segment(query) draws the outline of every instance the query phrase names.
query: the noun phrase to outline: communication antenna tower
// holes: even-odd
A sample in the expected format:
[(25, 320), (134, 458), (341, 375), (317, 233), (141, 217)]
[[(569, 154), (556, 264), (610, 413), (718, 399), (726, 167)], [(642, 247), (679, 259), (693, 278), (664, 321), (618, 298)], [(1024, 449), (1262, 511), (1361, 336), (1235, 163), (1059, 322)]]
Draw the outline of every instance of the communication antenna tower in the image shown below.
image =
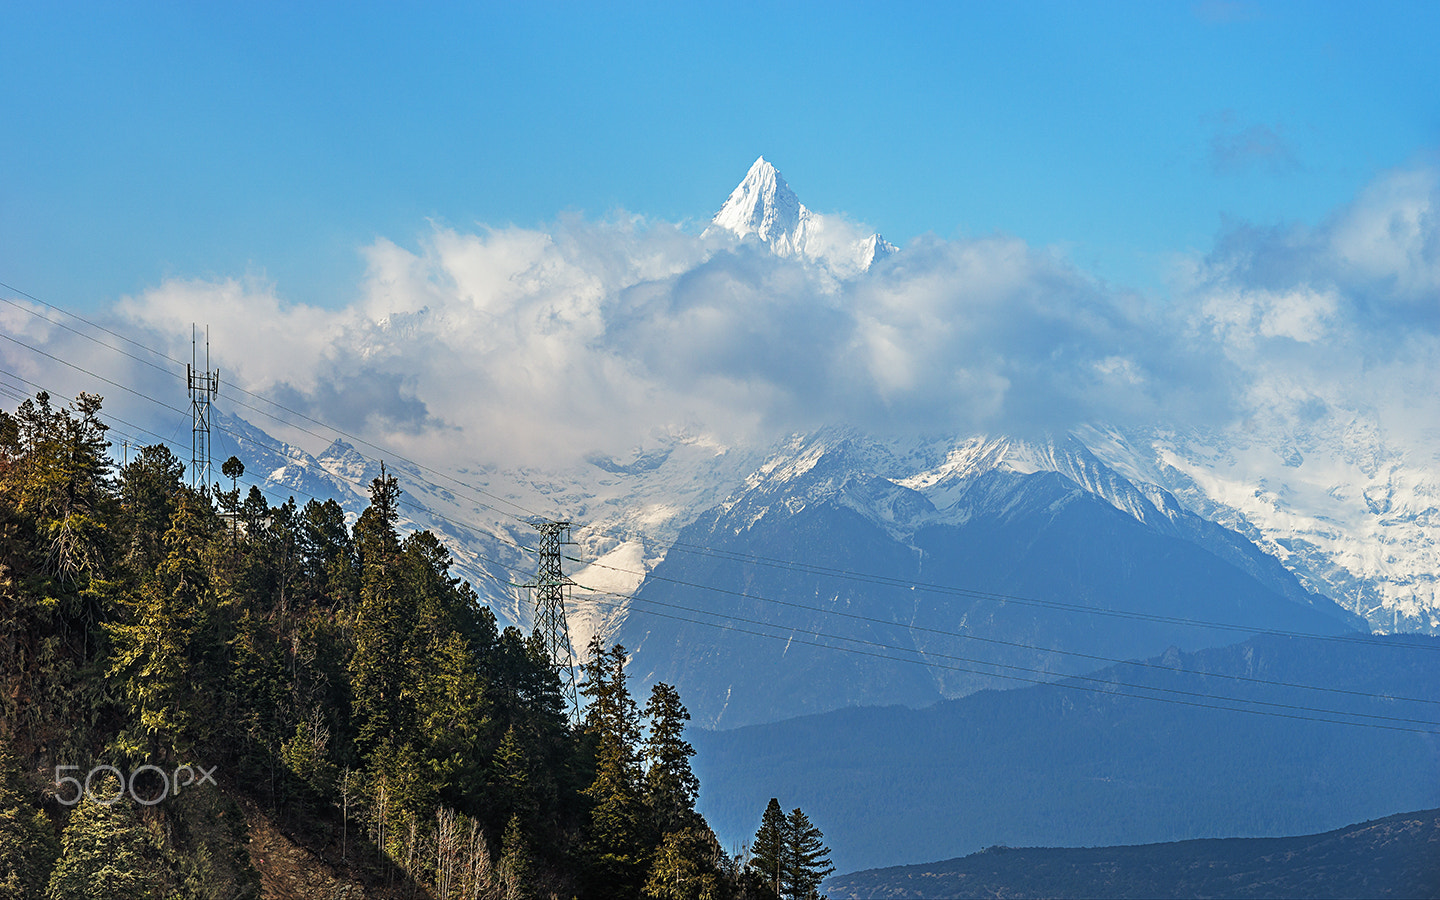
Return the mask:
[(573, 582), (563, 575), (561, 547), (574, 544), (569, 538), (570, 521), (543, 521), (530, 523), (541, 533), (537, 579), (523, 586), (530, 589), (535, 608), (535, 631), (540, 635), (561, 683), (562, 695), (569, 705), (576, 721), (580, 717), (574, 668), (575, 660), (566, 618), (566, 605)]
[(211, 402), (218, 393), (219, 379), (219, 370), (211, 371), (209, 367), (209, 347), (208, 324), (205, 331), (206, 343), (206, 363), (203, 373), (198, 369), (196, 331), (192, 323), (192, 362), (187, 365), (187, 385), (191, 400), (192, 418), (192, 441), (191, 486), (208, 497), (212, 479), (211, 464)]

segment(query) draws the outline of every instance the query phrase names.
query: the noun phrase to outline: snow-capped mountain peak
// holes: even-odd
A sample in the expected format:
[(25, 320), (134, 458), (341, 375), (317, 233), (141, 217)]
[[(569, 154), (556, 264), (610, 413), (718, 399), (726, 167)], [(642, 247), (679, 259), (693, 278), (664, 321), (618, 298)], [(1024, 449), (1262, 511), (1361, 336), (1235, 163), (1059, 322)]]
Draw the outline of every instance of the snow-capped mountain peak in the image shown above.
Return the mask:
[(789, 255), (800, 250), (808, 226), (813, 215), (800, 201), (778, 170), (762, 156), (758, 158), (713, 219), (713, 225), (743, 237), (754, 234), (782, 255)]
[(877, 234), (859, 238), (849, 223), (813, 212), (802, 203), (776, 167), (761, 155), (753, 164), (706, 229), (707, 236), (724, 231), (742, 239), (754, 236), (781, 257), (795, 257), (822, 264), (840, 276), (857, 275), (867, 270), (877, 261), (897, 252), (898, 248)]

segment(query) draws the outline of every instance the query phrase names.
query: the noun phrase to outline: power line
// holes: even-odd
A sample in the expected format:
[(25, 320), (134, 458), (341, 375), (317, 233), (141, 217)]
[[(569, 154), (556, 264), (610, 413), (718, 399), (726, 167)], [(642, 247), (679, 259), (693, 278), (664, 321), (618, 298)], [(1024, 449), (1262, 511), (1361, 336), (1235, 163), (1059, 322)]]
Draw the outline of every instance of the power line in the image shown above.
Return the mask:
[[(1059, 675), (1042, 669), (923, 650), (811, 629), (797, 628), (730, 614), (725, 614), (591, 588), (576, 582), (576, 587), (594, 594), (600, 594), (622, 600), (630, 600), (741, 623), (847, 642), (874, 648), (879, 651), (893, 651), (916, 654), (927, 658), (885, 657), (894, 661), (909, 662), (949, 669), (954, 666), (928, 662), (929, 657), (1038, 675)], [(1230, 697), (1207, 693), (1103, 679), (1085, 675), (1063, 675), (1060, 680), (1075, 680), (1173, 694), (1333, 715), (1343, 715), (1440, 727), (1440, 721), (1345, 711), (1260, 700)], [(1004, 678), (1014, 677), (1009, 675), (962, 668), (958, 671)], [(1171, 669), (1175, 672), (1205, 677), (1206, 673)], [(1035, 683), (1054, 683), (1053, 681), (1018, 678)], [(844, 652), (849, 648), (829, 647)], [(1362, 695), (1377, 699), (1383, 699), (1377, 695)], [(786, 635), (766, 635), (785, 639)], [(1276, 682), (1264, 682), (1273, 685), (1283, 684)]]
[[(689, 582), (657, 575), (652, 572), (646, 578), (692, 588), (726, 594), (740, 598), (878, 625), (934, 634), (945, 638), (974, 641), (1049, 654), (1069, 656), (1114, 665), (1128, 665), (1175, 671), (1171, 666), (1055, 648), (1049, 648), (1021, 642), (888, 620), (866, 615), (773, 598), (746, 592)], [(1376, 695), (1336, 688), (1331, 688), (1217, 673), (1213, 676), (1241, 681), (1369, 697)], [(1304, 638), (1314, 637), (1309, 635), (1254, 629), (1255, 633)], [(1440, 704), (1440, 699), (1398, 698), (1392, 699)], [(1370, 640), (1363, 643), (1388, 647), (1397, 645), (1386, 641)], [(591, 563), (599, 567), (622, 572), (628, 571), (597, 563)], [(1401, 645), (1431, 649), (1424, 645)]]
[[(1211, 628), (1255, 634), (1275, 634), (1297, 638), (1425, 649), (1440, 651), (1440, 646), (1394, 644), (1363, 635), (1326, 635), (1223, 623), (1122, 610), (1111, 610), (1087, 605), (1009, 595), (964, 588), (828, 569), (797, 563), (799, 568), (841, 579), (978, 599), (1038, 606), (1069, 611), (1201, 628)], [(744, 592), (687, 581), (650, 572), (643, 575), (644, 579), (658, 581), (750, 599), (757, 599), (819, 612), (833, 612), (788, 601), (769, 599)], [(642, 574), (595, 560), (586, 564), (632, 576)], [(833, 614), (862, 618), (866, 617), (834, 610)], [(937, 633), (955, 636), (953, 632), (937, 631)], [(1046, 649), (1027, 645), (1020, 645), (1037, 650)]]
[[(1022, 682), (1159, 702), (1315, 722), (1373, 728), (1429, 735), (1440, 735), (1440, 731), (1341, 719), (1330, 719), (1279, 712), (1130, 693), (1073, 683), (1072, 677), (1056, 680), (1029, 678), (1020, 675), (994, 674), (993, 677)], [(992, 674), (949, 664), (929, 663), (923, 660), (889, 656), (880, 652), (838, 647), (789, 635), (757, 631), (645, 609), (644, 614), (773, 639), (893, 661), (925, 665), (948, 670), (977, 674)], [(1242, 704), (1262, 702), (1217, 695), (1199, 695), (1227, 703)], [(640, 598), (601, 592), (619, 598), (608, 602), (618, 606), (625, 600), (632, 599), (648, 602)], [(1364, 715), (1340, 710), (1320, 710), (1325, 714), (1340, 716)], [(795, 629), (793, 633), (814, 635), (812, 631)], [(1440, 726), (1440, 723), (1414, 719), (1415, 722)], [(1104, 685), (1118, 684), (1100, 679), (1092, 679)], [(1138, 686), (1143, 690), (1166, 690), (1162, 688)]]
[[(179, 415), (189, 416), (188, 411), (182, 410), (148, 394), (128, 387), (54, 355), (38, 349), (7, 335), (0, 334), (3, 338), (92, 377), (112, 385)], [(476, 534), (487, 534), (497, 540), (511, 545), (523, 552), (534, 552), (494, 532), (485, 532), (477, 528), (458, 522), (419, 504), (402, 498), (398, 502), (413, 509), (424, 512), (438, 520)], [(321, 469), (325, 476), (363, 488), (363, 482)], [(244, 436), (222, 426), (216, 428), (238, 442)], [(304, 469), (307, 465), (300, 460), (291, 460)], [(167, 438), (166, 443), (175, 443)]]

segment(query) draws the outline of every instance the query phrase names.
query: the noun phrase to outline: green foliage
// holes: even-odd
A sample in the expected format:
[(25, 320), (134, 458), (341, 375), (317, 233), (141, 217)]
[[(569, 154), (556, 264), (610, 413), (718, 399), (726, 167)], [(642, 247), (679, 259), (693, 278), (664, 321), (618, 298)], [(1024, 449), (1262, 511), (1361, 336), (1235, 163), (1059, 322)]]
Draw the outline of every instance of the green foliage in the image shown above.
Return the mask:
[(413, 670), (409, 654), (415, 608), (399, 590), (399, 545), (395, 530), (399, 489), (393, 477), (376, 478), (371, 487), (372, 501), (357, 523), (355, 531), (361, 562), (361, 596), (354, 629), (355, 647), (349, 667), (359, 730), (358, 739), (363, 751), (374, 752), (389, 736), (414, 732), (414, 709), (403, 696)]
[(302, 565), (301, 575), (308, 596), (312, 602), (330, 608), (343, 607), (354, 603), (359, 594), (359, 565), (354, 543), (346, 526), (344, 511), (334, 499), (321, 502), (311, 499), (301, 511), (299, 536)]
[(783, 812), (777, 798), (771, 798), (762, 816), (762, 822), (752, 845), (750, 867), (760, 876), (769, 890), (786, 900), (819, 900), (818, 887), (834, 869), (829, 860), (829, 849), (823, 844), (823, 833), (813, 825), (801, 809), (795, 808), (787, 817)]
[(644, 889), (645, 896), (662, 900), (719, 900), (730, 895), (732, 887), (726, 865), (728, 860), (711, 830), (702, 824), (688, 827), (666, 834), (656, 852)]
[(664, 683), (657, 683), (644, 710), (650, 726), (643, 753), (647, 767), (645, 778), (645, 797), (655, 823), (661, 833), (680, 831), (692, 825), (695, 818), (694, 806), (699, 790), (699, 782), (691, 769), (690, 762), (695, 750), (683, 737), (684, 724), (690, 717), (674, 687)]
[[(161, 897), (165, 882), (163, 870), (156, 861), (160, 847), (141, 822), (134, 804), (128, 799), (120, 799), (108, 805), (85, 798), (76, 806), (62, 834), (62, 854), (51, 875), (46, 895), (47, 900), (107, 900), (116, 896), (144, 900)], [(108, 799), (120, 793), (121, 788), (114, 776), (109, 776), (93, 790), (97, 798)]]
[[(107, 896), (241, 900), (260, 894), (237, 798), (317, 845), (337, 838), (343, 854), (378, 854), (387, 881), (398, 872), (438, 897), (651, 896), (733, 897), (741, 878), (694, 807), (698, 788), (683, 731), (688, 714), (673, 687), (657, 685), (642, 716), (626, 685), (624, 648), (593, 645), (584, 691), (590, 704), (583, 728), (571, 727), (558, 676), (538, 636), (500, 628), (469, 585), (453, 575), (450, 552), (433, 534), (398, 532), (399, 483), (385, 472), (371, 484), (371, 503), (351, 528), (335, 500), (270, 505), (256, 488), (241, 498), (238, 457), (221, 466), (232, 490), (198, 493), (183, 485), (184, 465), (163, 446), (143, 447), (113, 476), (97, 399), (84, 394), (72, 409), (55, 409), (43, 393), (0, 419), (0, 735), (43, 767), (199, 763), (219, 769), (222, 787), (180, 791), (143, 810), (127, 799), (60, 810), (61, 836), (21, 788), (13, 760), (0, 757), (0, 899)], [(94, 785), (96, 796), (113, 796), (119, 784)]]
[(108, 526), (112, 502), (110, 479), (112, 465), (105, 452), (109, 445), (104, 435), (108, 427), (99, 421), (100, 397), (81, 392), (71, 410), (52, 408), (47, 394), (41, 391), (34, 400), (23, 401), (9, 427), (0, 431), (14, 437), (10, 450), (19, 477), (12, 482), (12, 499), (18, 511), (32, 519), (43, 555), (42, 572), (67, 587), (77, 586), (84, 579), (102, 576), (109, 553)]
[(142, 574), (152, 573), (165, 556), (164, 538), (184, 488), (182, 482), (184, 466), (169, 449), (160, 444), (141, 448), (134, 459), (120, 471), (120, 501), (124, 511), (123, 522), (125, 560), (134, 572)]
[(38, 900), (43, 895), (52, 869), (59, 854), (59, 848), (51, 824), (41, 811), (33, 806), (22, 783), (19, 765), (4, 745), (0, 743), (0, 900)]
[(592, 802), (588, 845), (591, 858), (591, 884), (597, 894), (613, 896), (633, 896), (640, 891), (648, 865), (649, 831), (643, 796), (639, 712), (629, 692), (624, 675), (625, 649), (618, 644), (607, 651), (596, 637), (590, 645), (582, 692), (589, 702), (585, 725), (586, 734), (595, 742), (595, 778), (583, 792)]
[(829, 860), (829, 849), (823, 843), (823, 833), (811, 823), (807, 816), (797, 806), (786, 819), (786, 851), (784, 855), (785, 894), (794, 900), (818, 900), (818, 887), (834, 869)]
[(762, 816), (762, 822), (751, 846), (750, 867), (761, 875), (764, 881), (777, 896), (781, 893), (785, 880), (785, 866), (788, 838), (788, 822), (777, 798), (771, 798)]
[(518, 816), (512, 816), (507, 825), (502, 841), (503, 852), (499, 866), (499, 874), (505, 900), (527, 900), (535, 895), (533, 888), (535, 877), (535, 866), (529, 842), (525, 835)]
[(193, 495), (185, 495), (177, 506), (164, 542), (166, 557), (136, 595), (128, 599), (129, 620), (106, 626), (115, 647), (108, 672), (121, 680), (135, 720), (118, 746), (137, 759), (153, 753), (170, 760), (187, 755), (214, 736), (213, 703), (197, 686), (223, 683), (226, 647), (231, 636), (213, 584), (205, 555), (217, 523), (213, 511)]

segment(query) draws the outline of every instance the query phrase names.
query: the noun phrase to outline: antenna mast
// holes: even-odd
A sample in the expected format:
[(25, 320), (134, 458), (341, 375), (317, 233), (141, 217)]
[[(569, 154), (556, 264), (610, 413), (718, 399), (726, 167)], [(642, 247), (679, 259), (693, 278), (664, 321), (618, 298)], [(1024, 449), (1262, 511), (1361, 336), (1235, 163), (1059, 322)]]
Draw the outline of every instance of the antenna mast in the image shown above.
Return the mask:
[(191, 487), (208, 498), (212, 479), (211, 462), (211, 402), (218, 393), (219, 379), (219, 369), (212, 372), (209, 368), (209, 347), (208, 324), (205, 331), (206, 341), (206, 365), (203, 374), (198, 368), (195, 327), (192, 323), (192, 362), (187, 365), (187, 385), (191, 400), (192, 428)]
[(569, 538), (570, 521), (543, 521), (530, 523), (541, 533), (538, 574), (535, 580), (523, 586), (530, 589), (535, 606), (534, 631), (540, 635), (561, 684), (562, 695), (570, 707), (575, 721), (580, 718), (574, 668), (575, 660), (566, 618), (566, 604), (573, 582), (563, 575), (561, 546), (573, 545)]

